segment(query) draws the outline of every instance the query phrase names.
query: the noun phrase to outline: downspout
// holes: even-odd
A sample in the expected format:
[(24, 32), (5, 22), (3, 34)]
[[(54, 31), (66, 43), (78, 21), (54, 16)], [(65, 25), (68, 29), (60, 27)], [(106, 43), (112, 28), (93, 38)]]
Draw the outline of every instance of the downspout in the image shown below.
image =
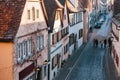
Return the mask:
[(51, 39), (50, 35), (51, 33), (49, 31), (50, 31), (50, 27), (48, 27), (48, 41), (47, 40), (48, 50), (48, 56), (47, 54), (48, 60), (47, 58), (48, 66), (48, 73), (47, 77), (48, 75), (48, 80), (52, 80), (50, 79), (51, 77), (50, 78), (51, 74), (50, 76), (51, 73), (51, 67), (50, 66), (51, 62), (50, 64), (51, 60), (50, 57), (51, 59), (51, 48), (50, 44), (51, 46), (50, 42), (51, 44)]
[(87, 10), (83, 9), (83, 44), (86, 43), (87, 43), (87, 32), (86, 19), (86, 11)]

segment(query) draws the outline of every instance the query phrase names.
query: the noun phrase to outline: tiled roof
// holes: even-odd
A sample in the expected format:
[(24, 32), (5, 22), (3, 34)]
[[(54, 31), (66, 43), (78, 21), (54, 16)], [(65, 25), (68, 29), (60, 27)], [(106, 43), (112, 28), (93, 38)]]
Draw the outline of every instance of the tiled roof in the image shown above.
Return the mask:
[(115, 0), (114, 5), (114, 15), (118, 15), (116, 14), (120, 13), (120, 0)]
[(88, 0), (79, 0), (79, 1), (81, 4), (83, 8), (87, 8), (88, 6)]
[(21, 17), (23, 10), (26, 0), (8, 0), (10, 1), (0, 2), (0, 41), (13, 41), (14, 38), (18, 30), (21, 18)]
[(112, 18), (112, 21), (118, 26), (116, 27), (120, 27), (120, 13), (116, 15)]

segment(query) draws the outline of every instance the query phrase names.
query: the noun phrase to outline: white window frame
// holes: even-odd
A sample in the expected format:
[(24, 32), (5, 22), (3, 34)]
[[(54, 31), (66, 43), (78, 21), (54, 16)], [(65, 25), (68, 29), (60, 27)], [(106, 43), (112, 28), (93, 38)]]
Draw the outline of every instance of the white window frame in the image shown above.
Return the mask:
[(37, 39), (36, 43), (37, 41), (37, 51), (41, 51), (44, 47), (44, 35), (40, 35), (39, 37), (38, 35), (36, 41)]
[(17, 57), (17, 61), (20, 62), (26, 59), (28, 59), (28, 57), (32, 55), (32, 40), (30, 39), (25, 41), (24, 41), (20, 43), (19, 42), (17, 46), (18, 50), (17, 48), (17, 55), (18, 53)]

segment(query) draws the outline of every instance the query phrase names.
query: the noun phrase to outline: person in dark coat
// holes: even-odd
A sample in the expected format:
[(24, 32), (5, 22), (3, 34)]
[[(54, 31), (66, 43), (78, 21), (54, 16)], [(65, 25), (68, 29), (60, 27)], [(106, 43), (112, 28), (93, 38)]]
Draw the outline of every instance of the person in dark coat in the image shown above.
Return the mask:
[(93, 46), (96, 47), (96, 39), (93, 39)]
[(108, 44), (111, 49), (112, 42), (110, 38), (108, 40)]
[(90, 32), (92, 32), (92, 27), (90, 27)]
[(106, 48), (107, 40), (105, 38), (104, 43), (104, 48)]
[(100, 41), (101, 48), (103, 48), (103, 41)]
[(96, 38), (96, 47), (98, 47), (98, 40)]

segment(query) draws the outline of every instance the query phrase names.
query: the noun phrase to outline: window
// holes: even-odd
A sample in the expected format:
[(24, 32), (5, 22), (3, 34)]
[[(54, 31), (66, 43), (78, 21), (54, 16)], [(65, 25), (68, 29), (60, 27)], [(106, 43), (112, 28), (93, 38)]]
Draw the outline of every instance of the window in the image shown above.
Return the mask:
[(21, 59), (21, 44), (18, 44), (18, 59)]
[(71, 26), (75, 24), (75, 14), (70, 14), (69, 17), (70, 24)]
[(54, 44), (54, 33), (52, 36), (52, 44)]
[(57, 55), (53, 57), (52, 60), (52, 69), (54, 69), (56, 67), (57, 63)]
[(35, 11), (35, 7), (32, 7), (32, 10), (27, 10), (27, 19), (30, 20), (31, 16), (32, 13), (32, 18), (34, 21), (36, 17), (39, 18), (39, 9), (36, 9), (36, 13)]
[(74, 34), (71, 34), (69, 37), (69, 41), (70, 47), (74, 42)]
[(66, 54), (69, 48), (68, 44), (64, 46), (64, 54)]
[(40, 36), (38, 36), (37, 39), (37, 50), (39, 51), (43, 49), (44, 45), (44, 36), (42, 35)]
[(55, 33), (53, 34), (52, 35), (52, 43), (53, 45), (56, 44), (57, 40), (57, 34)]
[(39, 17), (39, 9), (36, 10), (37, 16), (38, 19)]
[(57, 34), (54, 34), (54, 43), (58, 42), (57, 41)]
[(55, 33), (57, 34), (57, 43), (59, 40), (59, 32)]
[(32, 40), (30, 39), (31, 40), (27, 40), (27, 44), (28, 56), (31, 56), (32, 52)]
[(55, 44), (61, 40), (62, 36), (61, 32), (63, 32), (61, 31), (63, 30), (59, 31), (56, 33), (52, 34), (52, 44)]
[(36, 78), (35, 72), (34, 74), (27, 78), (26, 80), (35, 80), (36, 79), (35, 76)]
[(32, 40), (30, 39), (25, 41), (24, 41), (20, 43), (19, 42), (17, 47), (18, 49), (17, 54), (18, 52), (17, 61), (20, 62), (22, 61), (20, 60), (25, 60), (26, 59), (30, 56), (32, 55)]
[(83, 29), (80, 29), (79, 32), (79, 40), (83, 35)]
[(30, 10), (27, 11), (28, 15), (27, 13), (28, 17), (26, 18), (30, 19)]
[(33, 6), (32, 11), (32, 15), (34, 21), (35, 19), (35, 8)]
[(80, 22), (82, 22), (82, 12), (79, 11), (76, 15), (77, 17), (76, 16), (77, 20), (76, 19), (77, 23)]
[(59, 31), (59, 41), (60, 41), (62, 36), (61, 35), (61, 31)]
[(65, 28), (62, 30), (62, 37), (65, 37), (68, 33), (68, 28), (69, 27)]

